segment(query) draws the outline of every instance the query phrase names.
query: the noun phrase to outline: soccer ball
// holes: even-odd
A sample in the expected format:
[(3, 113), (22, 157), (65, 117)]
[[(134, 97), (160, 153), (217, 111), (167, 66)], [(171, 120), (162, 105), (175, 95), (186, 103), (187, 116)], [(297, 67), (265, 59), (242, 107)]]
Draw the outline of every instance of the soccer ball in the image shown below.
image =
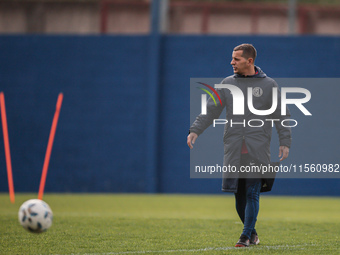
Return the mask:
[(51, 227), (53, 218), (53, 213), (48, 204), (41, 200), (37, 199), (32, 199), (23, 203), (20, 208), (18, 214), (18, 218), (21, 225), (27, 230), (34, 233), (41, 233), (45, 231)]

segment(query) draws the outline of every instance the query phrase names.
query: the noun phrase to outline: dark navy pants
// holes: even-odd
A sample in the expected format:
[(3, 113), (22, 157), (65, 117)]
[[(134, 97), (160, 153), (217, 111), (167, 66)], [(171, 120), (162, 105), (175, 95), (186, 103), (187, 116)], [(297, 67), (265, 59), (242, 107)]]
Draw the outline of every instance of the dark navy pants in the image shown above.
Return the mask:
[[(259, 202), (261, 186), (261, 179), (249, 178), (240, 178), (238, 182), (238, 189), (236, 193), (235, 192), (236, 209), (239, 216), (244, 225), (244, 228), (242, 234), (250, 238), (252, 233), (256, 233), (255, 226), (257, 220), (257, 216), (259, 211)], [(241, 158), (241, 165), (249, 165), (250, 161), (248, 154), (243, 154)]]

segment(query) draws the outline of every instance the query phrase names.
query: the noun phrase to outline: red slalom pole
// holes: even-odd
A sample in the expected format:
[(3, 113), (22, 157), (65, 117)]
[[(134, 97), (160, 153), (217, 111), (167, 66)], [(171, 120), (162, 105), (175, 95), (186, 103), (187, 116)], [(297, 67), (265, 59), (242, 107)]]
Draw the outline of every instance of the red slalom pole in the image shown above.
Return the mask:
[(0, 98), (1, 116), (3, 132), (4, 142), (5, 153), (7, 169), (8, 182), (9, 190), (10, 201), (13, 203), (15, 202), (15, 196), (13, 180), (12, 172), (12, 168), (10, 152), (9, 138), (8, 131), (7, 119), (5, 105), (5, 101), (4, 94), (2, 91), (0, 94)]
[(60, 93), (57, 100), (56, 109), (53, 120), (49, 138), (46, 152), (45, 157), (40, 184), (38, 196), (38, 199), (42, 200), (43, 196), (44, 190), (47, 174), (49, 163), (53, 145), (56, 130), (60, 111), (63, 99), (63, 95), (64, 94)]

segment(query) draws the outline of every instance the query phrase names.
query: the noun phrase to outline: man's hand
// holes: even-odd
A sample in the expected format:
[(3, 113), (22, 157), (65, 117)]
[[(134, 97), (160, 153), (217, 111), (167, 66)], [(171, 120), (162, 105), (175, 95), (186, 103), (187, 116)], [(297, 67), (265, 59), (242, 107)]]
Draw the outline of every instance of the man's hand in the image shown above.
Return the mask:
[(282, 161), (288, 157), (289, 153), (289, 148), (285, 146), (280, 146), (279, 149), (279, 157), (281, 157), (280, 161)]
[(193, 147), (193, 143), (194, 144), (198, 136), (196, 133), (192, 133), (192, 132), (188, 135), (187, 139), (187, 143), (190, 149), (194, 148)]

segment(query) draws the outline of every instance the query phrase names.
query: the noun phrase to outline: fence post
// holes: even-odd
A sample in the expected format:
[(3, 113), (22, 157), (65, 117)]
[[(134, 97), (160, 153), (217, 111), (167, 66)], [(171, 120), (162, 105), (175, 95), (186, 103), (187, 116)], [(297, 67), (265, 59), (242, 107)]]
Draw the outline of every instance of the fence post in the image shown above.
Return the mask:
[(165, 19), (161, 17), (161, 12), (164, 16), (164, 4), (167, 4), (167, 1), (161, 0), (153, 0), (151, 6), (151, 23), (149, 39), (149, 53), (148, 51), (149, 63), (147, 105), (147, 140), (146, 149), (147, 156), (146, 167), (146, 176), (147, 184), (146, 191), (149, 193), (154, 193), (159, 191), (159, 152), (160, 148), (159, 143), (159, 109), (161, 108), (159, 99), (160, 95), (161, 47), (161, 29), (164, 25)]

